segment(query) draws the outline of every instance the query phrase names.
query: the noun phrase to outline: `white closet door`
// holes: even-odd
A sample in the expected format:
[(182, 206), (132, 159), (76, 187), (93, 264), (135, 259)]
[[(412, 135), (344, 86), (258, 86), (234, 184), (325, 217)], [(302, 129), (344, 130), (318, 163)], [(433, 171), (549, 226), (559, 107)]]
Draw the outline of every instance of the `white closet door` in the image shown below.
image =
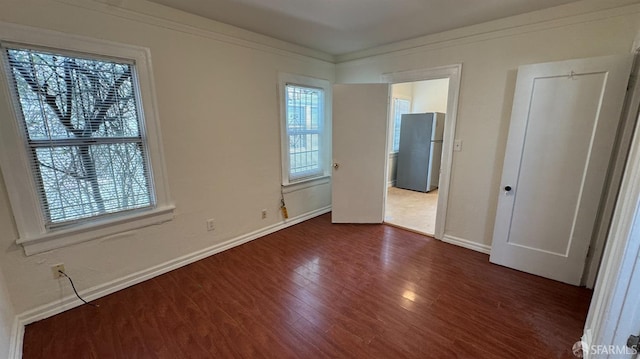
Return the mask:
[(628, 82), (632, 60), (630, 55), (573, 60), (523, 66), (519, 67), (494, 232), (491, 262), (575, 285), (580, 283), (587, 253), (594, 229)]

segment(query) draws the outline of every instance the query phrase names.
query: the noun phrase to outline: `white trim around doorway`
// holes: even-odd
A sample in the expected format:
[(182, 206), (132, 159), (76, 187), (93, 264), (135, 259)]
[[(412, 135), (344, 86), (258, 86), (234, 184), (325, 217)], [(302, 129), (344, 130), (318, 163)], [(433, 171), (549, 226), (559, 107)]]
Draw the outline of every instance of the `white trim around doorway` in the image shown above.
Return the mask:
[(382, 74), (382, 82), (392, 84), (449, 78), (449, 84), (447, 106), (447, 115), (445, 123), (442, 160), (435, 228), (434, 229), (434, 237), (441, 240), (444, 238), (444, 234), (449, 194), (455, 133), (460, 87), (461, 82), (462, 64), (450, 65), (426, 69), (422, 69), (388, 73)]

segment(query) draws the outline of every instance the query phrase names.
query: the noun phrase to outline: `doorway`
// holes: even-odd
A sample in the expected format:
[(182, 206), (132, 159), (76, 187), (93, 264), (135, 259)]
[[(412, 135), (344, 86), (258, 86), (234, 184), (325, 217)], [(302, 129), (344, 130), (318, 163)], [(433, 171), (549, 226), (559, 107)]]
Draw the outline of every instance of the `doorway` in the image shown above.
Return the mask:
[(391, 131), (389, 117), (389, 101), (391, 84), (447, 78), (449, 82), (447, 98), (447, 119), (444, 125), (441, 171), (438, 183), (437, 213), (435, 221), (434, 238), (454, 242), (455, 238), (445, 238), (444, 232), (453, 157), (456, 119), (461, 78), (462, 64), (457, 64), (434, 68), (387, 73), (381, 76), (381, 83), (367, 84), (337, 84), (333, 86), (332, 135), (332, 223), (383, 223), (387, 193), (388, 153), (388, 135)]
[[(395, 72), (382, 75), (382, 81), (391, 85), (411, 83), (432, 80), (448, 80), (448, 86), (446, 90), (446, 108), (444, 112), (446, 116), (444, 123), (440, 172), (438, 179), (438, 184), (435, 217), (435, 224), (433, 230), (433, 238), (448, 241), (444, 234), (446, 220), (453, 155), (458, 104), (461, 81), (462, 67), (461, 63), (439, 67)], [(386, 164), (386, 170), (385, 174), (389, 174), (390, 168), (395, 164), (387, 158), (382, 158)], [(389, 115), (387, 134), (393, 133), (393, 122)], [(392, 152), (392, 143), (388, 135), (386, 156)], [(387, 191), (384, 190), (384, 204), (387, 205)], [(388, 89), (391, 98), (391, 89)]]
[(385, 223), (411, 230), (423, 234), (434, 236), (435, 232), (442, 155), (444, 146), (443, 133), (448, 101), (449, 78), (442, 78), (420, 81), (391, 84), (388, 148), (387, 196), (385, 206)]

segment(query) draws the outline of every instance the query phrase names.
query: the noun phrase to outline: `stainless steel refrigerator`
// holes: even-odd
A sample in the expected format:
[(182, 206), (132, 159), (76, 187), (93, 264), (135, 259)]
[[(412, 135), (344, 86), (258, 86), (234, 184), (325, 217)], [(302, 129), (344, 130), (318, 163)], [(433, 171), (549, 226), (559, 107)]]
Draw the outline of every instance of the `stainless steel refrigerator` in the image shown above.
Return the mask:
[(402, 115), (401, 122), (400, 137), (397, 164), (396, 187), (423, 192), (428, 192), (438, 188), (442, 150), (442, 144), (444, 128), (445, 114), (441, 113), (424, 113), (422, 114), (408, 114)]

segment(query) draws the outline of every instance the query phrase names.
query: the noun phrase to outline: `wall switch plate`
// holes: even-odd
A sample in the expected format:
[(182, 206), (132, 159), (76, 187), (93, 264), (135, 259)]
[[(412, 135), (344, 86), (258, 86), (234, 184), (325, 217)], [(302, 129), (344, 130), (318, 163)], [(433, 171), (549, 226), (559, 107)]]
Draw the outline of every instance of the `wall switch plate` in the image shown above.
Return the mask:
[(265, 209), (263, 209), (261, 213), (261, 217), (262, 219), (266, 219), (267, 217), (267, 210)]
[(214, 219), (208, 219), (206, 222), (207, 227), (207, 231), (211, 231), (215, 230), (215, 223)]
[(462, 140), (455, 140), (454, 143), (454, 151), (458, 152), (462, 150)]
[(65, 272), (64, 264), (60, 263), (62, 264), (58, 264), (51, 266), (51, 269), (53, 276), (54, 279), (57, 279), (63, 276), (60, 272), (60, 271)]

